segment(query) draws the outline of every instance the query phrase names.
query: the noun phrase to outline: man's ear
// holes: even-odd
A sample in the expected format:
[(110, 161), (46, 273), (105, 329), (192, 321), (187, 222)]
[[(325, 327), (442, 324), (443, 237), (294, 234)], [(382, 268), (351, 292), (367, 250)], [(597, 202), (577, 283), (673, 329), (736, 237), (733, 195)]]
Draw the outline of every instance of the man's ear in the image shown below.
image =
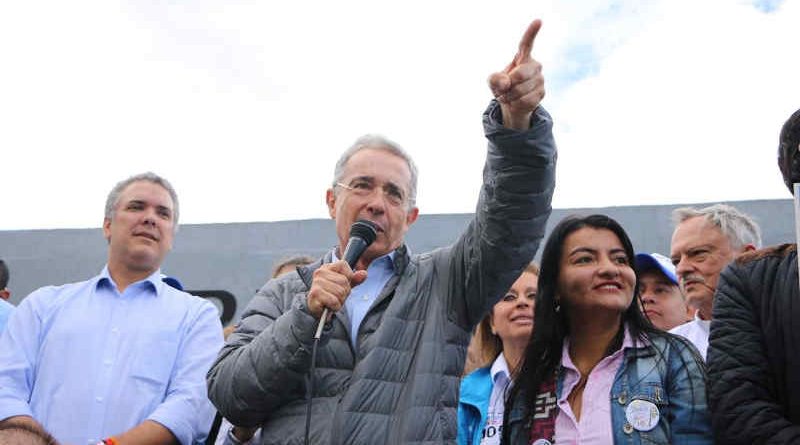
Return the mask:
[(756, 246), (752, 244), (748, 244), (746, 245), (745, 245), (741, 253), (753, 251), (757, 250)]
[(336, 201), (336, 197), (333, 189), (329, 188), (326, 192), (326, 198), (325, 196), (327, 207), (328, 205), (329, 214), (332, 219), (335, 219), (336, 213), (335, 207)]
[(408, 226), (410, 226), (417, 220), (419, 215), (419, 211), (418, 207), (413, 207), (408, 213), (406, 217), (406, 221)]
[(104, 218), (102, 229), (103, 227), (103, 231), (104, 237), (107, 241), (110, 241), (111, 231), (111, 219), (109, 218)]
[(9, 299), (11, 295), (10, 291), (7, 289), (3, 289), (1, 290), (0, 291), (0, 299), (5, 300), (9, 300)]

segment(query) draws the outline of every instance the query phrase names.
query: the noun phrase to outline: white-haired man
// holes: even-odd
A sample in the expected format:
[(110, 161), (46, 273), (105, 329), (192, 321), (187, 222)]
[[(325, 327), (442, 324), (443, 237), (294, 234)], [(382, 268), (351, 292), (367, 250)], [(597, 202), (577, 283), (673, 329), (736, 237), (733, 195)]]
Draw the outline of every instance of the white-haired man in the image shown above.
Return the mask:
[(720, 272), (741, 253), (754, 250), (761, 245), (760, 228), (751, 217), (729, 205), (717, 204), (699, 209), (690, 207), (678, 208), (672, 213), (676, 224), (671, 243), (671, 259), (675, 267), (688, 306), (696, 311), (694, 320), (671, 330), (672, 333), (684, 336), (696, 346), (702, 357), (706, 358), (713, 303)]
[(222, 331), (217, 310), (211, 303), (178, 290), (162, 281), (160, 266), (171, 246), (178, 219), (178, 202), (176, 192), (166, 180), (151, 172), (131, 177), (117, 184), (107, 196), (103, 232), (108, 242), (108, 263), (98, 276), (83, 282), (41, 288), (24, 299), (16, 310), (0, 340), (0, 420), (9, 423), (22, 423), (49, 431), (60, 442), (66, 444), (144, 445), (193, 444), (204, 440), (215, 412), (207, 398), (205, 375), (222, 344)]
[[(307, 403), (313, 403), (310, 418), (310, 444), (419, 444), (454, 443), (456, 439), (456, 414), (458, 387), (472, 327), (510, 286), (533, 257), (544, 232), (554, 185), (555, 151), (549, 115), (537, 105), (545, 92), (540, 67), (529, 55), (541, 22), (534, 20), (523, 38), (516, 56), (506, 70), (489, 78), (496, 98), (484, 115), (484, 126), (489, 145), (482, 190), (474, 219), (455, 244), (426, 254), (410, 255), (403, 238), (419, 214), (415, 204), (416, 170), (410, 157), (393, 142), (377, 137), (363, 137), (343, 154), (336, 166), (332, 186), (325, 192), (328, 210), (335, 223), (338, 245), (320, 261), (268, 282), (252, 300), (209, 374), (209, 395), (222, 413), (236, 425), (262, 428), (261, 445), (303, 443)], [(377, 239), (364, 253), (353, 270), (341, 259), (352, 223), (364, 218), (378, 225)], [(318, 351), (316, 371), (309, 377), (314, 331), (325, 308), (336, 314), (327, 324)], [(306, 393), (309, 381), (315, 383), (309, 398)]]

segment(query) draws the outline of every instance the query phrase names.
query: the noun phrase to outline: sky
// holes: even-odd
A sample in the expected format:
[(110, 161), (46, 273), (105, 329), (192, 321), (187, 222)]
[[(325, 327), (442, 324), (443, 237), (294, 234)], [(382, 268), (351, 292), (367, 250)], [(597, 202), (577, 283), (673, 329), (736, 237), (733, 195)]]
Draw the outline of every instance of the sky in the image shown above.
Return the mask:
[(534, 44), (533, 56), (542, 63), (547, 93), (542, 105), (552, 114), (559, 155), (554, 208), (571, 208), (789, 198), (776, 167), (778, 131), (790, 114), (800, 107), (800, 57), (800, 0), (640, 0), (636, 1), (548, 0), (473, 2), (407, 0), (402, 2), (308, 0), (304, 2), (86, 0), (75, 2), (35, 1), (1, 2), (0, 15), (3, 67), (0, 71), (0, 142), (4, 207), (0, 230), (100, 227), (105, 197), (115, 182), (148, 169), (168, 178), (179, 192), (182, 223), (216, 223), (328, 218), (323, 194), (331, 182), (336, 159), (360, 134), (379, 133), (403, 145), (417, 162), (420, 173), (417, 202), (422, 214), (473, 212), (486, 151), (480, 116), (491, 98), (485, 79), (511, 62), (528, 22), (540, 17), (544, 24)]

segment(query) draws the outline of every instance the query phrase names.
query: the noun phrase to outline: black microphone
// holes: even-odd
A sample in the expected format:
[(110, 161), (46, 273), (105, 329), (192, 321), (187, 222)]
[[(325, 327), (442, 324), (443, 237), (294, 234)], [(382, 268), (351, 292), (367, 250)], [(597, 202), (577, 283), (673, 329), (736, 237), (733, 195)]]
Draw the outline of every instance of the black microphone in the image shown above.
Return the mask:
[[(350, 237), (343, 253), (342, 259), (347, 262), (352, 269), (354, 269), (359, 259), (364, 252), (375, 240), (377, 236), (377, 228), (375, 224), (367, 220), (357, 220), (351, 227), (350, 232)], [(315, 334), (314, 339), (319, 339), (329, 312), (328, 308), (324, 308), (322, 315), (319, 321), (318, 327)]]

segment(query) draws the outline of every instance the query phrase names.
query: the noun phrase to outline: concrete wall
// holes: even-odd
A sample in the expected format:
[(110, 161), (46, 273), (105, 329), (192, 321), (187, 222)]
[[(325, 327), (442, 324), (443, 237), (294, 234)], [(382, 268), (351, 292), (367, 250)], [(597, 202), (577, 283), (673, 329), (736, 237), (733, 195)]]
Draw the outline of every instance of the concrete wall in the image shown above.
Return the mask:
[[(176, 236), (174, 250), (168, 256), (162, 268), (163, 273), (179, 278), (188, 290), (225, 290), (233, 294), (238, 302), (237, 317), (255, 292), (269, 277), (273, 263), (287, 256), (300, 253), (318, 257), (336, 244), (333, 223), (329, 219), (275, 222), (183, 225)], [(33, 290), (41, 286), (85, 280), (99, 272), (105, 263), (107, 247), (100, 228), (50, 230), (0, 231), (0, 257), (7, 262), (11, 270), (12, 302), (16, 303)], [(681, 205), (665, 205), (583, 209), (555, 209), (548, 223), (548, 230), (564, 216), (574, 213), (605, 213), (618, 220), (627, 229), (637, 251), (669, 253), (669, 244), (672, 231), (670, 212)], [(765, 245), (794, 241), (794, 216), (791, 199), (781, 200), (739, 201), (730, 203), (756, 218), (762, 228)], [(407, 242), (413, 252), (424, 252), (453, 242), (468, 223), (471, 214), (422, 215), (408, 233)]]

